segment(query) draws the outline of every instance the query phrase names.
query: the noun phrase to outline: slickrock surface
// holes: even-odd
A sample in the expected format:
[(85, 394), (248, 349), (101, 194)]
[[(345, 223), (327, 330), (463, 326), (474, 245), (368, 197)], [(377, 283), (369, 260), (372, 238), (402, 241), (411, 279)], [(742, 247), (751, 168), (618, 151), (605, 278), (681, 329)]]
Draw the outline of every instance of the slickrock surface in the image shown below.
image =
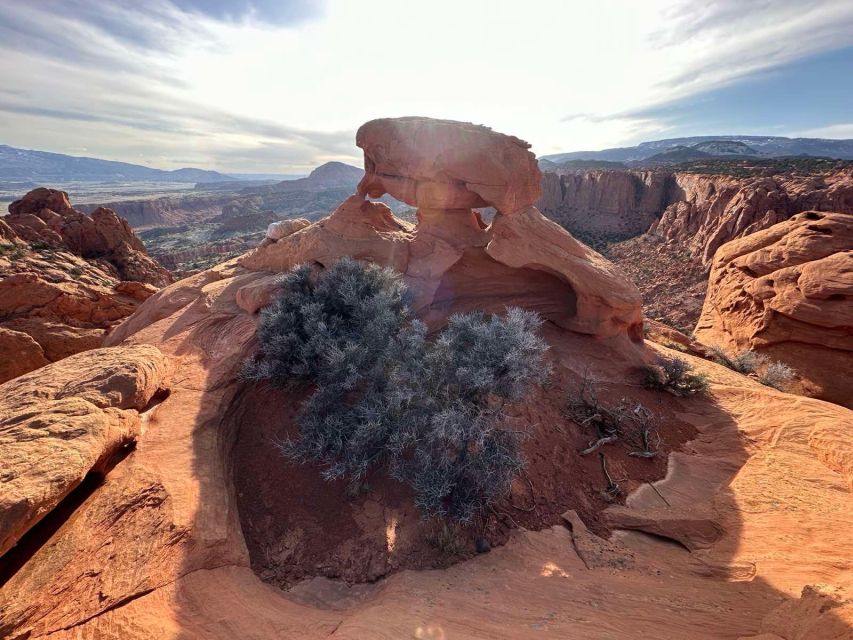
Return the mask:
[(853, 408), (853, 215), (810, 211), (797, 215), (772, 227), (726, 244), (717, 252), (701, 317), (695, 331), (697, 338), (707, 344), (719, 344), (731, 350), (754, 350), (790, 365), (806, 380), (812, 395)]
[[(557, 526), (535, 533), (517, 532), (504, 547), (445, 570), (397, 572), (374, 585), (351, 586), (316, 577), (285, 593), (266, 585), (253, 573), (238, 515), (239, 498), (231, 485), (232, 475), (253, 473), (250, 465), (235, 466), (233, 454), (239, 421), (229, 419), (242, 388), (234, 380), (239, 361), (251, 351), (252, 319), (233, 302), (236, 291), (259, 276), (231, 264), (167, 288), (139, 312), (153, 322), (128, 338), (131, 343), (158, 343), (174, 368), (168, 398), (152, 410), (135, 451), (111, 471), (104, 482), (0, 590), (0, 633), (10, 637), (97, 638), (328, 638), (458, 637), (463, 638), (759, 638), (763, 640), (845, 638), (853, 623), (853, 545), (847, 532), (853, 527), (851, 412), (835, 405), (778, 393), (702, 360), (690, 360), (714, 380), (709, 397), (678, 400), (680, 420), (696, 429), (697, 437), (680, 453), (671, 453), (667, 478), (635, 491), (624, 506), (604, 511), (615, 532), (610, 540), (598, 538), (568, 512), (569, 527)], [(577, 377), (588, 367), (627, 394), (625, 360), (594, 355), (602, 346), (581, 335), (560, 360)], [(383, 534), (394, 527), (396, 513), (379, 510)]]
[[(579, 246), (531, 208), (500, 217), (486, 229), (471, 212), (421, 209), (417, 228), (396, 221), (384, 207), (354, 197), (330, 216), (249, 254), (166, 287), (147, 300), (108, 339), (118, 360), (133, 345), (153, 345), (165, 356), (167, 397), (146, 412), (134, 449), (70, 515), (51, 523), (53, 533), (39, 546), (27, 538), (0, 560), (17, 569), (0, 588), (0, 636), (17, 639), (268, 638), (550, 638), (635, 639), (732, 638), (776, 640), (849, 637), (853, 616), (853, 413), (844, 407), (774, 391), (719, 366), (684, 355), (712, 381), (710, 393), (685, 399), (638, 389), (631, 368), (667, 350), (633, 339), (621, 317), (623, 282), (603, 259)], [(505, 545), (444, 570), (392, 572), (407, 550), (405, 508), (381, 500), (381, 487), (330, 510), (317, 509), (319, 492), (303, 492), (318, 470), (305, 467), (300, 483), (278, 484), (272, 475), (251, 476), (275, 465), (240, 453), (246, 440), (275, 430), (299, 398), (247, 387), (238, 376), (241, 361), (254, 351), (256, 312), (275, 292), (275, 273), (300, 260), (313, 260), (318, 270), (343, 253), (400, 267), (419, 294), (419, 313), (437, 323), (454, 309), (520, 303), (543, 309), (557, 385), (514, 411), (531, 437), (525, 446), (533, 470), (551, 466), (555, 473), (513, 488), (511, 514), (532, 519), (558, 489), (576, 488), (576, 507), (538, 532), (516, 529)], [(664, 463), (633, 458), (617, 445), (606, 448), (611, 471), (630, 493), (624, 505), (606, 503), (597, 491), (607, 483), (594, 455), (581, 459), (573, 449), (585, 432), (565, 417), (566, 382), (577, 382), (586, 371), (600, 379), (612, 397), (642, 398), (666, 419), (666, 436), (675, 446), (686, 433), (691, 442), (669, 448), (666, 478), (631, 476), (637, 465)], [(263, 563), (287, 565), (293, 548), (331, 541), (340, 575), (370, 547), (381, 581), (351, 585), (324, 577), (327, 567), (312, 566), (313, 576), (285, 593), (264, 582), (255, 572)], [(297, 524), (262, 549), (246, 530), (246, 507), (272, 494), (290, 498), (298, 513), (329, 520), (319, 533)], [(577, 469), (572, 477), (556, 482), (559, 466)], [(45, 367), (24, 379), (46, 381), (51, 372)], [(517, 244), (519, 266), (509, 258), (508, 242)], [(534, 240), (545, 247), (532, 257), (525, 247)], [(293, 516), (269, 511), (269, 521)], [(261, 496), (246, 491), (251, 478)], [(572, 280), (580, 275), (595, 292)], [(280, 455), (271, 447), (262, 456)]]
[(54, 508), (91, 472), (104, 472), (121, 449), (129, 445), (140, 433), (139, 413), (159, 390), (166, 367), (165, 360), (156, 348), (150, 345), (113, 349), (99, 349), (75, 355), (0, 386), (0, 457), (3, 461), (0, 497), (0, 555), (4, 554), (31, 528)]
[(147, 256), (141, 243), (126, 223), (109, 210), (99, 209), (90, 217), (71, 208), (65, 192), (37, 188), (10, 206), (11, 214), (0, 220), (0, 382), (81, 351), (100, 347), (108, 330), (130, 314), (160, 286), (171, 281), (169, 273)]

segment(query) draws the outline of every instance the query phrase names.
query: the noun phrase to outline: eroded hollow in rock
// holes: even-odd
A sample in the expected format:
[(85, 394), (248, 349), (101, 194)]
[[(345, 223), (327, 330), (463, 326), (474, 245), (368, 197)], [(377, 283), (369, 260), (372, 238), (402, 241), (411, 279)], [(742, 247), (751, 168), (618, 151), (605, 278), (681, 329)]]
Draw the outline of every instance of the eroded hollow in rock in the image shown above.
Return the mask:
[(557, 276), (544, 271), (531, 268), (514, 268), (496, 261), (481, 248), (469, 248), (463, 255), (443, 276), (430, 307), (429, 322), (440, 316), (479, 310), (488, 313), (504, 313), (507, 306), (518, 306), (538, 313), (543, 318), (559, 325), (577, 314), (577, 296), (570, 284)]
[[(535, 390), (522, 402), (506, 406), (507, 428), (524, 430), (528, 435), (523, 446), (527, 466), (525, 476), (516, 477), (510, 494), (482, 521), (460, 532), (461, 552), (449, 554), (437, 546), (436, 527), (422, 520), (407, 486), (390, 479), (381, 465), (369, 472), (362, 493), (348, 497), (344, 481), (326, 482), (321, 476), (322, 466), (290, 462), (275, 446), (275, 442), (296, 435), (299, 410), (311, 388), (294, 393), (265, 384), (243, 384), (226, 414), (224, 429), (230, 435), (227, 456), (237, 499), (239, 514), (253, 569), (264, 580), (286, 589), (304, 579), (320, 576), (356, 583), (374, 581), (398, 570), (441, 568), (475, 555), (477, 538), (487, 539), (490, 548), (504, 544), (516, 527), (536, 530), (563, 524), (562, 513), (574, 509), (593, 532), (604, 534), (609, 530), (601, 512), (613, 503), (602, 495), (606, 482), (598, 455), (579, 456), (578, 451), (588, 446), (593, 435), (566, 417), (566, 400), (576, 390), (577, 377), (564, 363), (573, 361), (606, 363), (610, 379), (631, 380), (630, 365), (605, 343), (591, 343), (588, 338), (546, 322), (541, 332), (551, 347), (549, 355), (556, 367), (547, 387)], [(695, 436), (695, 431), (675, 417), (679, 409), (678, 399), (619, 383), (602, 388), (601, 399), (614, 404), (627, 396), (654, 408), (659, 417), (663, 442), (657, 458), (645, 459), (629, 456), (629, 448), (619, 443), (605, 448), (609, 472), (619, 480), (626, 494), (640, 484), (665, 476), (667, 454)], [(542, 279), (543, 286), (554, 284), (547, 278)]]

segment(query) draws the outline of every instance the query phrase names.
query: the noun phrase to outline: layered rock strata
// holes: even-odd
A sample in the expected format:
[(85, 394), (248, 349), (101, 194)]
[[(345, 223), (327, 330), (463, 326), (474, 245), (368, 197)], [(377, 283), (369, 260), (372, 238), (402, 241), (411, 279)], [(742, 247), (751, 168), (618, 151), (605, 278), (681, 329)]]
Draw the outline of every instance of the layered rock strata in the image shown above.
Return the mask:
[(807, 393), (853, 408), (853, 215), (811, 211), (802, 213), (769, 228), (723, 245), (716, 254), (703, 310), (695, 331), (696, 337), (706, 344), (719, 344), (731, 351), (752, 350), (792, 366), (807, 384)]

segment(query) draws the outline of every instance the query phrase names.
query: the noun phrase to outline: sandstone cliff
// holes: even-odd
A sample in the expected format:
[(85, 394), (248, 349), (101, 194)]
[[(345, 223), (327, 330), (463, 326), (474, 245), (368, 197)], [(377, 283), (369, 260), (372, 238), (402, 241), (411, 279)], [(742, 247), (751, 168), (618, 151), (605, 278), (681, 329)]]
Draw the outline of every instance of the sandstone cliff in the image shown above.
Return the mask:
[(673, 197), (670, 191), (674, 184), (673, 176), (663, 172), (616, 170), (599, 170), (595, 171), (578, 171), (544, 172), (542, 176), (542, 195), (536, 204), (546, 215), (582, 238), (598, 238), (602, 240), (617, 240), (639, 235), (647, 231), (668, 205)]
[(798, 213), (809, 210), (848, 213), (853, 213), (853, 174), (848, 171), (828, 176), (780, 176), (753, 178), (733, 178), (687, 174), (676, 174), (675, 178), (678, 189), (675, 201), (669, 204), (656, 224), (651, 227), (650, 232), (670, 241), (685, 245), (708, 269), (718, 248), (727, 242), (769, 227)]
[(853, 213), (853, 173), (848, 170), (825, 176), (803, 176), (779, 175), (768, 177), (742, 177), (661, 171), (604, 170), (596, 171), (558, 171), (543, 173), (543, 193), (536, 205), (547, 215), (581, 237), (609, 241), (629, 238), (646, 232), (686, 248), (707, 269), (716, 250), (724, 243), (772, 225), (802, 211), (811, 210)]
[(602, 251), (629, 275), (641, 290), (646, 314), (689, 332), (698, 319), (705, 295), (707, 276), (715, 251), (726, 242), (761, 230), (803, 211), (814, 210), (853, 213), (853, 173), (848, 169), (825, 175), (784, 175), (743, 177), (663, 171), (646, 172), (625, 170), (575, 171), (557, 169), (543, 174), (543, 194), (537, 204), (547, 216), (561, 224), (583, 241)]

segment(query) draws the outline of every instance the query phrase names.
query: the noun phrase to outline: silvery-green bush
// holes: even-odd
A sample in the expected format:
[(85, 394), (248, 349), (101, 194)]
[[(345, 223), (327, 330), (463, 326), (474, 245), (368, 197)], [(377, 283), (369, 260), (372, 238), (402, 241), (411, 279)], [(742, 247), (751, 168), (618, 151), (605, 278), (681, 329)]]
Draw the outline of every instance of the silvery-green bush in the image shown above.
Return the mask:
[(760, 373), (758, 378), (761, 383), (781, 391), (785, 391), (793, 382), (797, 375), (795, 370), (783, 363), (775, 361), (768, 364), (766, 368)]
[(279, 444), (285, 455), (300, 462), (322, 462), (325, 479), (346, 478), (352, 491), (361, 485), (370, 469), (382, 465), (392, 477), (412, 487), (418, 508), (425, 517), (439, 515), (464, 524), (509, 492), (512, 479), (522, 468), (521, 432), (506, 428), (502, 403), (520, 399), (549, 373), (544, 358), (546, 345), (536, 332), (542, 320), (534, 313), (510, 307), (503, 317), (476, 312), (451, 316), (445, 329), (429, 340), (425, 325), (411, 316), (406, 287), (394, 271), (344, 258), (312, 280), (309, 268), (300, 265), (282, 278), (282, 295), (260, 315), (258, 353), (244, 365), (244, 376), (251, 380), (268, 380), (287, 386), (312, 383), (314, 390), (299, 412), (299, 436)]

